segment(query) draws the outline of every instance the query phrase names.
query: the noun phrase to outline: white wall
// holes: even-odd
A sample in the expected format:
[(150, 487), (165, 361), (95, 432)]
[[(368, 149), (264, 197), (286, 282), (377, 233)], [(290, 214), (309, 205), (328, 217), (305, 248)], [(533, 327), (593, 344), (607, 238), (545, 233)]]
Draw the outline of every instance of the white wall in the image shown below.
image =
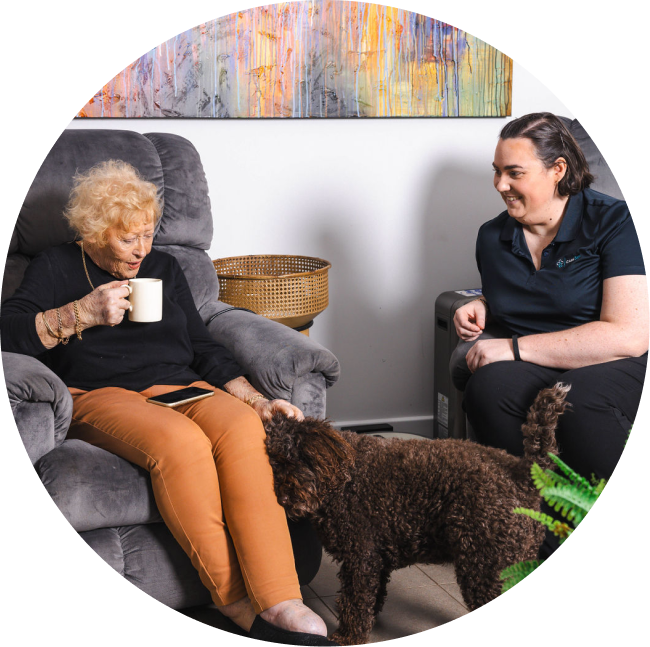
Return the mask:
[[(192, 140), (200, 153), (208, 179), (216, 233), (210, 253), (212, 258), (254, 253), (305, 254), (330, 260), (330, 307), (314, 321), (310, 336), (335, 352), (343, 367), (340, 381), (328, 393), (328, 416), (339, 422), (389, 421), (398, 429), (415, 430), (399, 418), (417, 419), (430, 427), (433, 413), (433, 362), (434, 304), (439, 292), (480, 285), (474, 261), (475, 234), (480, 224), (501, 212), (504, 206), (492, 186), (491, 162), (497, 136), (506, 119), (435, 119), (301, 120), (74, 120), (69, 128), (119, 128), (147, 132), (173, 132)], [(542, 109), (573, 117), (565, 106), (529, 73), (514, 64), (513, 116)]]

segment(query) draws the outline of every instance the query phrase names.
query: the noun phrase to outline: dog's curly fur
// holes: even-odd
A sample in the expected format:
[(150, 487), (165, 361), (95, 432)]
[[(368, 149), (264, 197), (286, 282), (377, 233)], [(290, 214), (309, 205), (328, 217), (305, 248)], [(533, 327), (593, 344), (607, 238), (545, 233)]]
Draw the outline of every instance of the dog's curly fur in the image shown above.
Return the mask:
[(547, 452), (557, 453), (554, 431), (559, 417), (567, 405), (565, 399), (569, 387), (560, 384), (540, 392), (530, 410), (523, 431), (525, 456), (521, 458), (465, 440), (399, 440), (337, 431), (325, 421), (310, 418), (300, 422), (277, 415), (266, 424), (267, 448), (273, 470), (276, 495), (290, 518), (309, 517), (315, 526), (326, 551), (340, 564), (339, 627), (331, 639), (343, 645), (367, 643), (376, 615), (381, 611), (392, 570), (419, 563), (453, 563), (462, 595), (471, 611), (500, 595), (500, 572), (506, 567), (523, 560), (535, 559), (544, 536), (543, 527), (525, 515), (513, 514), (514, 507), (540, 508), (540, 496), (531, 479), (530, 469), (534, 461), (544, 468), (554, 467)]

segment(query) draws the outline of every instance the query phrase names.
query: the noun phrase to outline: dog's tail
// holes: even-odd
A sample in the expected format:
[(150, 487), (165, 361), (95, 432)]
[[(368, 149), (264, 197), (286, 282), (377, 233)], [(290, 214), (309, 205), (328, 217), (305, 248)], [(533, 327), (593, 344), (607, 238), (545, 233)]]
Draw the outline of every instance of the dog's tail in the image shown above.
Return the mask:
[(557, 455), (558, 451), (555, 434), (559, 417), (570, 404), (566, 400), (566, 395), (572, 386), (561, 383), (557, 383), (553, 386), (540, 391), (528, 413), (526, 421), (522, 426), (524, 453), (523, 466), (527, 473), (534, 462), (544, 469), (551, 468), (555, 465), (548, 456), (549, 452)]

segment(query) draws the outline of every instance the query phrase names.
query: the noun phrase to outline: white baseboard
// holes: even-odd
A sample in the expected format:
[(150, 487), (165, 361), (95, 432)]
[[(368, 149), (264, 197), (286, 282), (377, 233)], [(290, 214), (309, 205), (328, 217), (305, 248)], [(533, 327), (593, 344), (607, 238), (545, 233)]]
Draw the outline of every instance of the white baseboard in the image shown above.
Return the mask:
[(378, 420), (333, 421), (333, 425), (338, 429), (345, 426), (369, 425), (385, 423), (392, 426), (394, 432), (405, 433), (412, 434), (429, 438), (433, 438), (433, 416), (419, 416), (417, 417), (393, 418), (386, 418)]

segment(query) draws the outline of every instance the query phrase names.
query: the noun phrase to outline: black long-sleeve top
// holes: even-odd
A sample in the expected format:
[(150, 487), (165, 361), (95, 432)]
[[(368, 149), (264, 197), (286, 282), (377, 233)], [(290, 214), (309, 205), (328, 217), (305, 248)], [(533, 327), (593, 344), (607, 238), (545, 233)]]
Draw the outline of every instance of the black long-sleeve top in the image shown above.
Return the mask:
[[(68, 243), (42, 252), (28, 265), (21, 287), (3, 304), (0, 325), (2, 350), (36, 356), (52, 369), (68, 386), (88, 390), (106, 387), (121, 387), (139, 392), (155, 384), (185, 385), (201, 379), (219, 387), (245, 373), (228, 350), (212, 339), (196, 308), (186, 278), (174, 256), (155, 250), (144, 258), (138, 276), (163, 279), (163, 316), (160, 322), (139, 323), (128, 321), (128, 312), (121, 323), (113, 327), (102, 325), (86, 329), (81, 340), (72, 335), (67, 345), (60, 344), (47, 351), (36, 331), (35, 317), (37, 313), (59, 307), (82, 298), (92, 291), (84, 270), (80, 247), (74, 243)], [(95, 287), (114, 281), (114, 277), (100, 268), (86, 254), (86, 262), (90, 278)]]

